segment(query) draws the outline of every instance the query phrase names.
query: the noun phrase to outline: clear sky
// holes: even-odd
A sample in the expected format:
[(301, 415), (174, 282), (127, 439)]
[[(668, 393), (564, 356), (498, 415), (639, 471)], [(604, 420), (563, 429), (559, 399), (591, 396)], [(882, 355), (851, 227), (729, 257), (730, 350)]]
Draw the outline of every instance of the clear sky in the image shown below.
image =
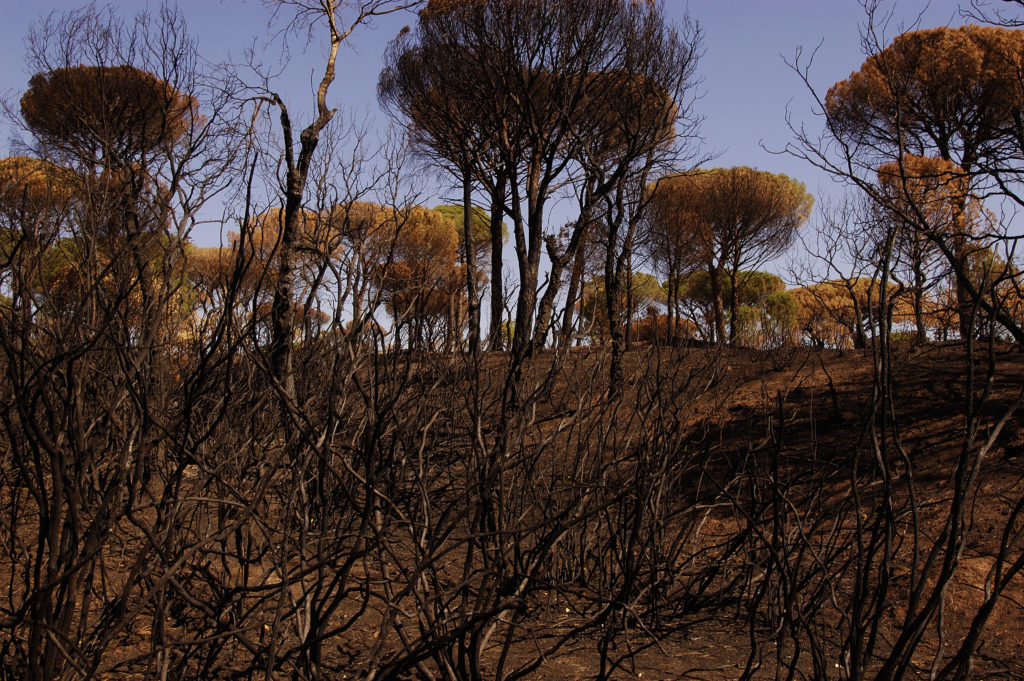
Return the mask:
[[(865, 17), (861, 4), (856, 0), (664, 0), (668, 13), (680, 19), (687, 13), (703, 27), (705, 53), (698, 68), (704, 94), (696, 109), (705, 119), (703, 127), (706, 149), (719, 154), (714, 166), (747, 165), (792, 176), (805, 182), (809, 190), (821, 197), (837, 190), (828, 178), (799, 160), (765, 151), (782, 149), (792, 137), (786, 122), (787, 106), (794, 123), (816, 127), (812, 101), (805, 87), (785, 62), (802, 46), (806, 55), (818, 48), (811, 74), (813, 84), (823, 92), (863, 63), (858, 31)], [(270, 14), (259, 0), (177, 0), (206, 59), (216, 62), (232, 57), (239, 61), (247, 47), (265, 45)], [(415, 20), (411, 13), (382, 18), (375, 26), (361, 28), (340, 56), (338, 79), (331, 91), (334, 106), (383, 118), (376, 101), (375, 88), (384, 48), (403, 26)], [(28, 26), (47, 12), (77, 8), (83, 3), (72, 0), (33, 3), (26, 0), (0, 0), (3, 10), (0, 34), (7, 55), (0, 65), (0, 90), (9, 102), (17, 102), (31, 75), (23, 61), (23, 42)], [(292, 40), (291, 65), (275, 85), (285, 94), (293, 111), (307, 114), (313, 109), (313, 82), (322, 71), (323, 45)], [(918, 28), (961, 23), (955, 0), (896, 0), (889, 36), (921, 19)], [(110, 4), (128, 15), (159, 4), (145, 0), (113, 0)], [(263, 58), (273, 63), (280, 54), (279, 46)], [(7, 128), (3, 146), (12, 135)]]

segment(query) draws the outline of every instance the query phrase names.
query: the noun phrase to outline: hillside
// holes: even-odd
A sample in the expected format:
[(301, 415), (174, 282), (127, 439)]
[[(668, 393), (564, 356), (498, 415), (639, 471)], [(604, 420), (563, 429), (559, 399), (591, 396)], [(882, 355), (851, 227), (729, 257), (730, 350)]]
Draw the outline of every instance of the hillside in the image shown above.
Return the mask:
[[(966, 358), (962, 346), (932, 346), (920, 349), (898, 348), (891, 359), (890, 391), (874, 391), (878, 366), (867, 351), (841, 354), (793, 351), (783, 358), (742, 351), (640, 349), (629, 356), (631, 392), (622, 401), (643, 411), (657, 404), (679, 422), (670, 430), (676, 442), (663, 450), (683, 472), (672, 479), (693, 502), (685, 520), (673, 515), (667, 535), (691, 544), (674, 556), (682, 585), (653, 615), (659, 629), (623, 617), (614, 647), (624, 666), (621, 677), (709, 679), (784, 678), (791, 671), (804, 678), (847, 678), (855, 616), (861, 617), (862, 637), (876, 636), (861, 662), (865, 678), (878, 678), (907, 631), (916, 632), (921, 642), (906, 654), (907, 678), (927, 677), (933, 668), (941, 671), (963, 644), (980, 609), (993, 606), (970, 671), (978, 678), (1021, 678), (1024, 649), (1024, 579), (1005, 575), (1009, 564), (1020, 570), (1024, 440), (1019, 411), (991, 438), (997, 423), (1021, 396), (1024, 356), (1009, 348), (975, 356), (974, 415), (968, 415)], [(540, 678), (586, 678), (598, 673), (598, 644), (590, 643), (546, 665)], [(581, 351), (571, 377), (552, 391), (552, 405), (575, 401), (579, 377), (602, 359), (600, 351)], [(644, 431), (666, 415), (614, 414)], [(581, 625), (583, 620), (571, 607), (548, 614), (560, 626)], [(962, 550), (944, 588), (943, 559)], [(935, 597), (933, 618), (921, 624), (922, 604)], [(957, 479), (957, 469), (970, 470), (970, 484)], [(1002, 579), (1004, 591), (997, 599), (992, 592)], [(964, 440), (969, 428), (977, 431), (968, 445)], [(880, 531), (880, 517), (892, 527)], [(636, 433), (641, 449), (647, 438)], [(879, 509), (891, 503), (891, 515)], [(963, 524), (950, 523), (960, 513)]]
[[(1021, 394), (1024, 355), (1012, 349), (976, 348), (972, 411), (967, 411), (967, 358), (961, 345), (896, 348), (885, 363), (866, 351), (839, 353), (794, 349), (772, 356), (740, 349), (640, 347), (627, 353), (623, 394), (608, 395), (608, 354), (602, 347), (543, 352), (517, 369), (504, 354), (487, 354), (477, 366), (461, 355), (383, 353), (348, 355), (328, 346), (303, 348), (299, 410), (261, 388), (260, 371), (241, 362), (211, 380), (215, 393), (192, 381), (138, 458), (93, 463), (76, 478), (82, 519), (64, 517), (61, 528), (81, 527), (89, 570), (64, 567), (58, 578), (84, 593), (77, 653), (92, 658), (97, 679), (135, 679), (162, 668), (176, 678), (231, 678), (269, 669), (276, 675), (314, 665), (327, 678), (693, 678), (922, 678), (941, 671), (951, 678), (1021, 678), (1024, 656), (1022, 431), (1020, 413), (997, 425)], [(5, 678), (23, 677), (32, 628), (23, 614), (43, 607), (29, 549), (51, 520), (28, 512), (29, 461), (7, 458), (4, 497), (6, 617), (16, 625), (3, 653)], [(199, 419), (206, 437), (184, 441), (174, 435), (190, 419)]]

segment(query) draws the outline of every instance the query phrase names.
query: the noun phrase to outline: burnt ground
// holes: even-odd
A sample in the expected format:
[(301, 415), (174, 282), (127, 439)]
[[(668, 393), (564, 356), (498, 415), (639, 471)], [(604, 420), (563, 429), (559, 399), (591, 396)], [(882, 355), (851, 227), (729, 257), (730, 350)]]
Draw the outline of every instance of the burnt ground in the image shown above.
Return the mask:
[[(890, 482), (901, 544), (886, 572), (892, 584), (877, 619), (877, 657), (866, 662), (871, 676), (906, 625), (912, 584), (934, 582), (935, 572), (920, 567), (929, 546), (940, 545), (958, 467), (977, 461), (977, 476), (965, 517), (965, 539), (954, 576), (941, 599), (941, 622), (927, 626), (905, 678), (928, 678), (958, 649), (1002, 566), (996, 557), (1005, 541), (1010, 563), (1023, 555), (1021, 522), (1012, 509), (1024, 496), (1024, 414), (1017, 412), (994, 437), (995, 427), (1024, 387), (1024, 353), (1004, 347), (976, 354), (973, 393), (969, 396), (967, 360), (961, 345), (896, 349), (891, 366), (889, 400), (876, 401), (879, 367), (868, 352), (823, 352), (795, 349), (772, 355), (741, 350), (639, 347), (627, 354), (623, 398), (608, 408), (607, 353), (600, 347), (541, 353), (524, 382), (531, 387), (526, 432), (545, 447), (546, 466), (558, 468), (591, 438), (599, 448), (623, 448), (622, 484), (628, 481), (631, 450), (649, 447), (665, 451), (683, 471), (674, 489), (703, 519), (678, 560), (681, 598), (664, 602), (654, 621), (625, 618), (605, 651), (617, 665), (609, 678), (726, 680), (740, 678), (746, 669), (754, 679), (786, 678), (785, 669), (799, 649), (794, 678), (817, 678), (804, 635), (817, 639), (831, 679), (842, 679), (841, 647), (851, 585), (848, 571), (825, 581), (818, 570), (832, 540), (854, 536), (857, 514), (853, 491), (862, 496), (861, 516), (866, 517), (882, 483), (871, 471), (879, 444), (892, 462)], [(577, 602), (590, 586), (581, 584), (578, 593), (567, 589), (536, 590), (530, 595), (528, 620), (515, 633), (509, 661), (530, 662), (550, 642), (578, 629), (527, 678), (554, 679), (594, 678), (598, 673), (598, 650), (609, 628), (585, 626), (594, 613)], [(973, 678), (1024, 679), (1024, 577), (1010, 581), (987, 622), (974, 661)], [(324, 655), (330, 678), (349, 678), (378, 635), (380, 622), (372, 611), (334, 636)], [(775, 517), (791, 542), (783, 559), (799, 592), (787, 601), (784, 580), (771, 575), (763, 545), (750, 539), (729, 549), (729, 541), (745, 532), (753, 538)], [(462, 392), (468, 371), (459, 361), (418, 358), (415, 379), (441, 390), (439, 404)], [(144, 658), (151, 626), (142, 619), (109, 653), (111, 659)], [(507, 358), (493, 354), (485, 359), (481, 380), (485, 394), (500, 392)], [(597, 441), (601, 422), (617, 420), (617, 439)], [(794, 612), (807, 619), (796, 638), (787, 633), (786, 620)], [(574, 431), (566, 426), (593, 410), (592, 430)], [(773, 507), (767, 491), (781, 482), (783, 510)], [(450, 428), (452, 462), (460, 455), (457, 423)], [(338, 617), (354, 615), (360, 603), (340, 607)], [(485, 655), (484, 669), (493, 669), (497, 648)], [(103, 678), (137, 678), (133, 670)], [(911, 537), (922, 547), (915, 562)], [(483, 438), (490, 437), (491, 424), (485, 418)], [(973, 422), (977, 430), (968, 442), (967, 427)], [(498, 401), (486, 402), (493, 418)]]
[[(688, 418), (685, 430), (695, 443), (710, 440), (716, 456), (726, 460), (778, 448), (796, 485), (828, 469), (828, 486), (837, 504), (850, 494), (846, 471), (871, 448), (870, 413), (877, 368), (868, 352), (792, 352), (781, 358), (736, 349), (719, 353), (709, 349), (661, 350), (641, 347), (628, 355), (627, 388), (637, 390), (655, 373), (697, 389), (685, 399)], [(889, 446), (905, 452), (911, 464), (896, 473), (903, 481), (912, 474), (922, 534), (933, 542), (939, 535), (950, 498), (953, 478), (963, 450), (968, 420), (967, 363), (962, 345), (896, 349), (891, 367), (892, 403), (883, 405)], [(1013, 505), (1024, 496), (1024, 413), (1017, 411), (994, 439), (980, 467), (976, 498), (969, 511), (967, 539), (956, 573), (945, 596), (941, 634), (938, 626), (929, 627), (910, 667), (910, 678), (929, 678), (937, 657), (944, 661), (960, 643), (983, 602)], [(753, 678), (775, 678), (779, 672), (772, 632), (762, 629), (752, 633), (742, 609), (685, 613), (668, 633), (634, 632), (634, 641), (619, 644), (639, 650), (620, 671), (622, 678), (725, 680), (740, 678), (751, 659), (752, 640), (757, 642)], [(1024, 679), (1024, 577), (1012, 581), (991, 615), (974, 661), (974, 678)], [(969, 449), (977, 452), (1024, 386), (1024, 353), (1008, 348), (996, 348), (991, 358), (982, 349), (975, 358), (974, 398), (979, 430)], [(543, 666), (535, 678), (570, 679), (591, 677), (596, 671), (594, 644), (583, 641)], [(881, 629), (883, 639), (895, 640), (908, 607), (899, 595), (905, 584), (893, 590)], [(599, 350), (578, 350), (581, 361), (575, 370), (589, 377), (595, 371), (589, 363), (606, 361)], [(561, 390), (570, 391), (580, 376), (571, 376), (552, 389), (552, 404), (558, 404)], [(725, 535), (736, 528), (728, 512), (716, 519)], [(910, 564), (897, 564), (892, 572), (909, 582)], [(813, 671), (804, 666), (796, 678), (814, 678)], [(1019, 534), (1011, 560), (1022, 554)], [(552, 619), (571, 619), (555, 609)], [(789, 660), (793, 650), (785, 650), (779, 658)], [(834, 678), (843, 678), (836, 662)], [(1009, 528), (1020, 532), (1020, 521)]]

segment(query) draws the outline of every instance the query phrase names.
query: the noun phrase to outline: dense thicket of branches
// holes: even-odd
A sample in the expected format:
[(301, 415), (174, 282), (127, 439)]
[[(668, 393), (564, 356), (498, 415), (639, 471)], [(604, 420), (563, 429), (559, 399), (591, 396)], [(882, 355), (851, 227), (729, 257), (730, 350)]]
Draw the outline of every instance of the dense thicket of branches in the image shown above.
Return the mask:
[[(788, 248), (812, 201), (796, 179), (745, 167), (694, 172), (696, 27), (671, 27), (658, 3), (621, 0), (433, 0), (392, 47), (380, 83), (381, 100), (407, 125), (415, 157), (400, 144), (373, 149), (359, 125), (345, 125), (328, 103), (340, 47), (353, 30), (382, 14), (418, 4), (396, 0), (270, 2), (294, 32), (323, 32), (328, 49), (311, 121), (300, 131), (270, 77), (205, 71), (180, 14), (168, 9), (130, 22), (96, 6), (48, 18), (29, 36), (31, 79), (12, 117), (24, 140), (0, 173), (0, 679), (323, 679), (509, 681), (573, 672), (600, 681), (648, 675), (650, 655), (713, 633), (729, 678), (967, 679), (975, 670), (1021, 672), (990, 623), (1021, 614), (1013, 595), (1024, 570), (1024, 485), (998, 459), (1024, 395), (1001, 369), (1024, 321), (1012, 235), (986, 207), (994, 192), (1016, 202), (1019, 142), (1011, 104), (968, 144), (966, 123), (958, 118), (948, 145), (929, 135), (948, 119), (906, 118), (899, 84), (920, 95), (922, 69), (908, 65), (937, 40), (970, 63), (1009, 59), (1018, 36), (1007, 28), (908, 34), (878, 52), (822, 102), (843, 159), (806, 145), (801, 153), (858, 185), (860, 197), (822, 214), (813, 240), (819, 267), (796, 289), (759, 267)], [(907, 421), (930, 415), (899, 399), (910, 354), (900, 337), (913, 328), (918, 343), (955, 337), (964, 363), (947, 388), (964, 404), (946, 442), (923, 438)], [(460, 206), (423, 207), (404, 176), (425, 159), (450, 173), (463, 192)], [(863, 371), (868, 394), (850, 395), (828, 373), (837, 351)], [(191, 231), (218, 199), (222, 245), (197, 247)], [(575, 215), (556, 233), (545, 221), (556, 190), (574, 198)], [(519, 285), (510, 299), (500, 266), (506, 229), (512, 233)], [(961, 77), (962, 95), (989, 92), (986, 68)], [(480, 291), (489, 284), (491, 314), (485, 354)], [(999, 98), (1021, 91), (1018, 72), (999, 81)]]

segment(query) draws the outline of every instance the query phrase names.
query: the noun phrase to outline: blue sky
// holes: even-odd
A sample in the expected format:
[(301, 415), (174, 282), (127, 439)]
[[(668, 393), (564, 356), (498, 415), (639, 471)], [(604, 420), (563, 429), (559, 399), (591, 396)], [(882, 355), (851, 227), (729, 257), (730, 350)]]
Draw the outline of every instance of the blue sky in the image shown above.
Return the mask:
[[(819, 198), (838, 191), (830, 179), (793, 157), (768, 153), (783, 148), (793, 138), (786, 124), (787, 107), (794, 122), (816, 128), (812, 101), (805, 87), (784, 61), (802, 47), (807, 55), (817, 47), (811, 78), (822, 93), (833, 83), (846, 77), (863, 62), (858, 29), (865, 14), (858, 0), (665, 0), (666, 11), (680, 19), (687, 11), (703, 28), (705, 52), (698, 69), (704, 95), (695, 108), (705, 119), (703, 130), (707, 150), (719, 153), (714, 166), (747, 165), (790, 175), (805, 182)], [(215, 62), (232, 57), (239, 61), (247, 47), (265, 47), (269, 13), (259, 0), (177, 0), (206, 59)], [(408, 13), (381, 18), (374, 26), (361, 28), (340, 55), (338, 78), (331, 92), (334, 105), (357, 114), (365, 111), (385, 122), (376, 102), (375, 87), (385, 46), (414, 15)], [(23, 61), (24, 37), (30, 24), (51, 10), (60, 11), (82, 6), (75, 0), (35, 3), (4, 0), (4, 20), (0, 25), (0, 39), (9, 47), (0, 68), (0, 93), (15, 104), (31, 75)], [(313, 109), (313, 82), (322, 70), (323, 45), (293, 39), (290, 64), (276, 84), (296, 113), (307, 114)], [(890, 36), (919, 19), (921, 28), (961, 22), (956, 1), (896, 0)], [(128, 15), (159, 4), (145, 0), (114, 0), (110, 4)], [(263, 59), (273, 63), (280, 54), (279, 43)], [(11, 132), (5, 125), (2, 153), (6, 153)]]

